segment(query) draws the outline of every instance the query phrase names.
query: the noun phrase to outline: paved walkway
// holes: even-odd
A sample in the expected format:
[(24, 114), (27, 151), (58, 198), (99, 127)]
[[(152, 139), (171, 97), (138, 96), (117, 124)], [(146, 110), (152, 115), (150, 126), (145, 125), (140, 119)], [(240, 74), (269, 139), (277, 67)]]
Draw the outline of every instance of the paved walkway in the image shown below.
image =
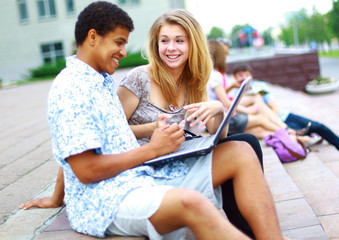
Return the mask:
[[(25, 239), (95, 239), (74, 232), (69, 226), (65, 218), (63, 208), (51, 209), (33, 209), (26, 211), (16, 208), (22, 203), (34, 198), (51, 195), (58, 167), (51, 154), (51, 143), (46, 118), (46, 98), (52, 82), (48, 81), (0, 90), (0, 137), (0, 239), (10, 240)], [(272, 191), (278, 212), (281, 227), (288, 238), (295, 239), (339, 239), (339, 152), (333, 147), (326, 143), (322, 143), (314, 148), (305, 160), (287, 164), (281, 164), (272, 149), (263, 145), (266, 177)], [(311, 96), (301, 92), (297, 92), (278, 86), (272, 86), (272, 90), (280, 107), (290, 109), (294, 112), (322, 122), (339, 134), (339, 108), (338, 104), (339, 96), (339, 91), (324, 95)], [(127, 71), (117, 71), (116, 78), (120, 79)]]

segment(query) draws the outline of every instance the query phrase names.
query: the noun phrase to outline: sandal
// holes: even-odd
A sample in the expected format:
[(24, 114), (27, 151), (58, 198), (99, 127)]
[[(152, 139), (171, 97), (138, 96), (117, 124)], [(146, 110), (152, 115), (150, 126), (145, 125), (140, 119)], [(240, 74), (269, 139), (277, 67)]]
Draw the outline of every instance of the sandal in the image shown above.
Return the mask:
[(305, 146), (308, 147), (321, 143), (323, 140), (323, 138), (318, 135), (314, 134), (313, 134), (309, 137), (311, 137), (311, 140), (307, 142), (304, 143)]
[(310, 123), (309, 121), (306, 127), (296, 131), (297, 133), (297, 135), (302, 136), (307, 135), (308, 131), (309, 133), (309, 128), (310, 128), (312, 124), (311, 120)]

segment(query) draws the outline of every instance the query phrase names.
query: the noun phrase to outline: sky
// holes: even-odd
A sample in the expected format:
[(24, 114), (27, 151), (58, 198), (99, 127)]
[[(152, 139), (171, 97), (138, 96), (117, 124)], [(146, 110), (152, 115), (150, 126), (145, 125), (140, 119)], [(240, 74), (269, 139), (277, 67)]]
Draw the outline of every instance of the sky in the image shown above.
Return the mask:
[(225, 33), (230, 33), (233, 26), (238, 25), (249, 24), (260, 32), (264, 31), (270, 27), (276, 28), (286, 23), (286, 17), (289, 12), (298, 11), (303, 8), (307, 9), (307, 14), (311, 15), (313, 6), (322, 14), (327, 13), (332, 7), (332, 0), (231, 0), (186, 0), (187, 9), (194, 15), (201, 25), (205, 33), (208, 34), (211, 28), (214, 26), (224, 29)]

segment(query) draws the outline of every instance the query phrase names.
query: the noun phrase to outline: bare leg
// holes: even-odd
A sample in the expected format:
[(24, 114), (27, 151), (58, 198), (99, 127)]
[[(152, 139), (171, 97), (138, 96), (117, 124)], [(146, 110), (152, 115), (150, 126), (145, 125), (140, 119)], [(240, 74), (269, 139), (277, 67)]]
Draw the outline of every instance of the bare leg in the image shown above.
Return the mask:
[(254, 115), (248, 115), (248, 120), (247, 127), (249, 127), (250, 128), (259, 126), (269, 131), (273, 131), (274, 132), (279, 129), (281, 128), (281, 127), (272, 122), (263, 115), (261, 114), (258, 114)]
[(259, 126), (257, 127), (248, 128), (247, 126), (244, 132), (247, 133), (249, 133), (255, 136), (259, 139), (262, 139), (266, 136), (274, 133), (274, 131), (271, 131), (261, 127), (262, 126)]
[(262, 100), (262, 96), (258, 94), (254, 95), (247, 95), (243, 97), (241, 102), (240, 104), (244, 106), (249, 106), (255, 104), (256, 104), (259, 106), (260, 110), (259, 114), (261, 114), (265, 116), (271, 123), (276, 125), (277, 128), (286, 128), (287, 126), (271, 108)]
[(263, 100), (261, 95), (258, 94), (253, 96), (252, 95), (254, 103), (258, 105), (260, 108), (260, 112), (267, 117), (270, 121), (274, 123), (281, 128), (286, 128), (287, 126), (279, 117), (277, 113), (272, 110)]
[(176, 188), (168, 191), (163, 200), (159, 209), (150, 219), (151, 222), (156, 229), (161, 234), (165, 234), (185, 226), (189, 227), (197, 238), (198, 239), (206, 240), (229, 239), (249, 239), (226, 220), (221, 215), (207, 197), (198, 192), (192, 190)]
[(255, 235), (256, 239), (283, 239), (278, 220), (273, 199), (266, 181), (262, 172), (261, 167), (252, 148), (247, 143), (234, 141), (221, 144), (213, 151), (213, 166), (212, 170), (214, 187), (217, 187), (227, 180), (231, 178), (233, 182), (236, 200), (240, 211), (251, 227)]
[(255, 104), (256, 99), (255, 98), (256, 95), (244, 95), (241, 99), (240, 103), (238, 104), (245, 106), (249, 106)]
[[(226, 213), (227, 217), (233, 225), (234, 225), (248, 236), (253, 239), (255, 238), (254, 234), (246, 220), (243, 217), (240, 212), (235, 199), (233, 184), (233, 180), (229, 180), (221, 185), (222, 190), (223, 206), (224, 212)], [(254, 136), (247, 134), (242, 133), (240, 134), (236, 134), (228, 137), (221, 142), (236, 141), (242, 141), (246, 142), (251, 145), (252, 148), (255, 152), (263, 171), (263, 157), (261, 148), (258, 139)]]
[(281, 128), (286, 128), (287, 126), (279, 117), (276, 113), (269, 108), (266, 103), (265, 103), (261, 100), (259, 104), (258, 104), (260, 107), (260, 111), (271, 121)]

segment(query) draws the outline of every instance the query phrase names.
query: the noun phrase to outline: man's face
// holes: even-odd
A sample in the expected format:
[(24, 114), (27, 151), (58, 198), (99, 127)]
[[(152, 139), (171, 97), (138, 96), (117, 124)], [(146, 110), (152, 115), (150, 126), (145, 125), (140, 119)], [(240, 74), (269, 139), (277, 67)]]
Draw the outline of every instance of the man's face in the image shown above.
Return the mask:
[(129, 34), (130, 32), (124, 28), (118, 27), (113, 31), (108, 33), (104, 36), (96, 35), (97, 38), (93, 50), (92, 58), (92, 62), (91, 66), (100, 73), (105, 72), (111, 74), (113, 74), (119, 65), (119, 61), (127, 55), (125, 47), (128, 41)]
[(250, 72), (248, 71), (240, 71), (238, 72), (234, 75), (235, 79), (239, 82), (241, 82), (247, 78), (248, 77), (252, 76)]

